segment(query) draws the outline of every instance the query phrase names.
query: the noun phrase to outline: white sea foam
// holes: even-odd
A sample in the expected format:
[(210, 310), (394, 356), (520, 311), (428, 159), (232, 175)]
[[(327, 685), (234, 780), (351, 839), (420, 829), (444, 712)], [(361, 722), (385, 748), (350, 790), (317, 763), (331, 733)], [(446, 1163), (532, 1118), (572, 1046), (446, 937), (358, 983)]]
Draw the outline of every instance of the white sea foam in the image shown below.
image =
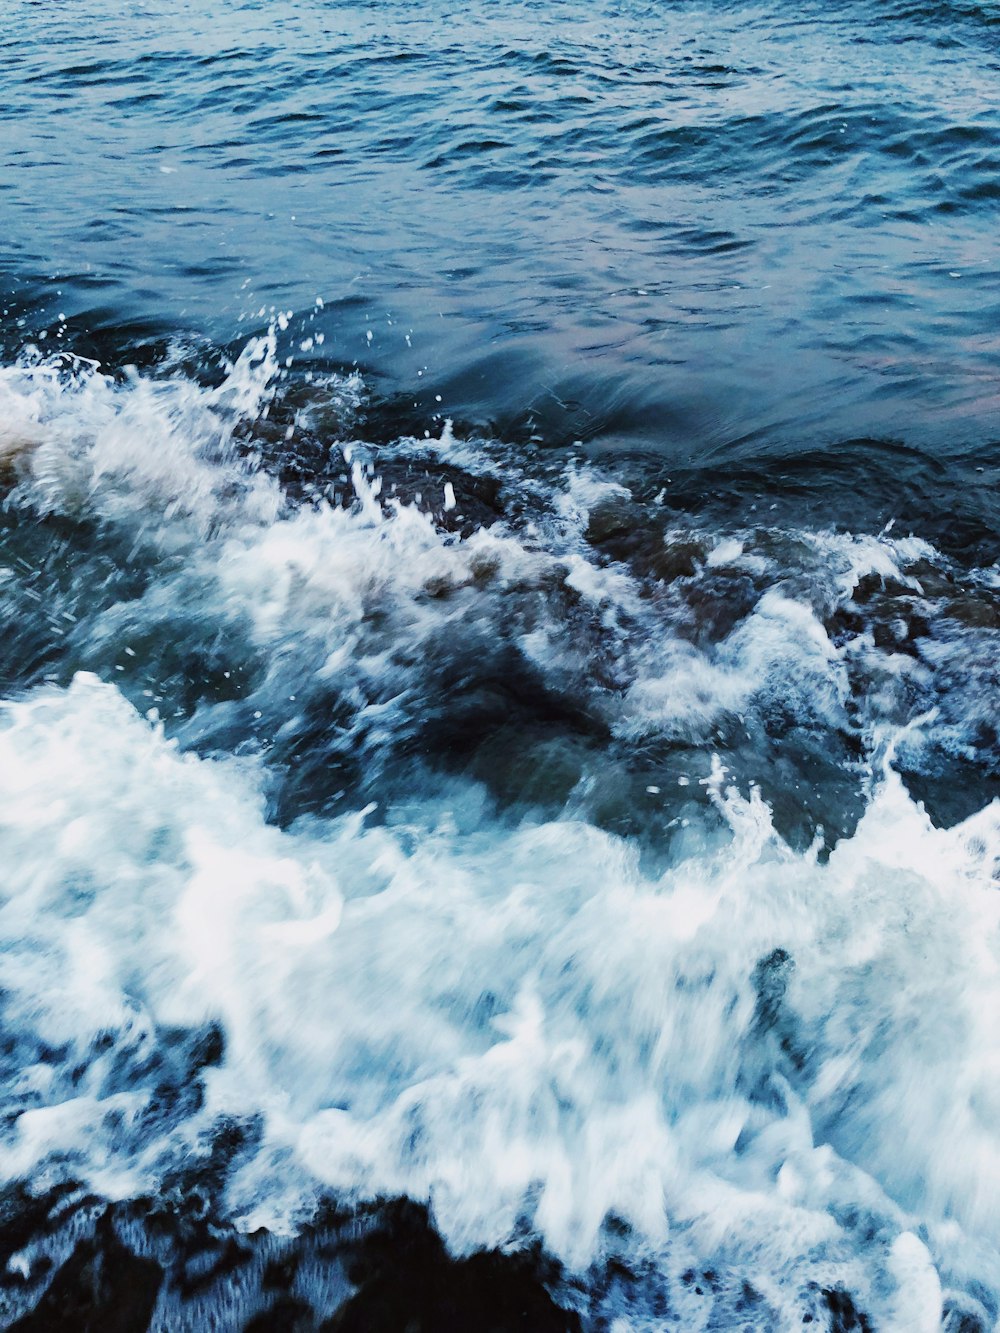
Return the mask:
[(319, 1182), (350, 1198), (400, 1192), (431, 1200), (436, 1219), (456, 1249), (505, 1243), (526, 1223), (577, 1269), (600, 1253), (602, 1220), (612, 1212), (632, 1226), (638, 1251), (739, 1266), (767, 1288), (848, 1280), (876, 1313), (905, 1307), (918, 1269), (923, 1290), (955, 1247), (955, 1227), (993, 1253), (1000, 1242), (1000, 1163), (995, 1134), (1000, 1065), (992, 1016), (1000, 1000), (1000, 806), (949, 831), (936, 830), (887, 767), (856, 832), (822, 864), (783, 845), (759, 796), (713, 788), (730, 830), (655, 880), (645, 876), (629, 844), (571, 820), (505, 831), (488, 823), (460, 836), (443, 806), (423, 809), (419, 827), (370, 827), (353, 817), (284, 833), (266, 825), (253, 769), (182, 755), (108, 685), (80, 676), (68, 691), (46, 690), (5, 709), (0, 742), (0, 851), (7, 869), (2, 910), (6, 1020), (49, 1051), (68, 1048), (61, 1063), (47, 1056), (22, 1071), (24, 1110), (0, 1152), (5, 1177), (45, 1174), (55, 1156), (114, 1196), (154, 1183), (171, 1143), (125, 1132), (152, 1091), (142, 1080), (109, 1094), (105, 1087), (117, 1053), (162, 1029), (221, 1023), (227, 1052), (195, 1121), (168, 1129), (181, 1142), (215, 1114), (265, 1113), (265, 1141), (231, 1186), (231, 1206), (251, 1223), (293, 1224)]
[[(364, 1199), (397, 1192), (428, 1200), (449, 1244), (461, 1252), (537, 1235), (577, 1273), (619, 1244), (604, 1225), (610, 1214), (628, 1226), (632, 1259), (651, 1258), (699, 1328), (693, 1299), (679, 1276), (690, 1263), (746, 1275), (789, 1328), (800, 1318), (804, 1285), (846, 1286), (885, 1328), (928, 1328), (942, 1288), (1000, 1299), (1000, 805), (937, 829), (890, 761), (939, 722), (932, 715), (899, 736), (936, 664), (881, 654), (867, 633), (837, 647), (823, 623), (868, 574), (915, 588), (914, 561), (937, 558), (913, 538), (749, 533), (703, 544), (708, 554), (675, 588), (651, 594), (626, 565), (600, 560), (583, 536), (592, 509), (629, 493), (574, 471), (560, 498), (521, 529), (504, 523), (465, 540), (440, 532), (419, 505), (385, 500), (355, 455), (352, 509), (295, 507), (232, 446), (237, 424), (267, 407), (273, 349), (260, 344), (213, 390), (32, 367), (0, 377), (31, 441), (11, 503), (120, 530), (151, 572), (131, 602), (99, 606), (79, 632), (83, 652), (175, 617), (199, 618), (230, 650), (264, 664), (252, 703), (273, 707), (275, 735), (294, 722), (300, 692), (335, 686), (390, 748), (407, 725), (407, 695), (433, 674), (435, 645), (503, 634), (556, 686), (591, 699), (621, 743), (657, 735), (704, 744), (721, 718), (785, 708), (799, 724), (838, 733), (857, 697), (852, 672), (909, 683), (909, 714), (876, 705), (865, 715), (869, 743), (867, 809), (852, 834), (822, 859), (791, 849), (758, 790), (730, 786), (719, 763), (668, 868), (654, 875), (635, 844), (567, 814), (510, 825), (471, 780), (390, 810), (268, 824), (266, 756), (196, 758), (125, 698), (116, 685), (84, 672), (4, 704), (0, 721), (0, 953), (6, 1026), (19, 1036), (8, 1092), (19, 1115), (0, 1142), (0, 1175), (38, 1180), (81, 1176), (113, 1198), (152, 1187), (221, 1115), (263, 1117), (262, 1140), (243, 1157), (228, 1185), (227, 1206), (247, 1226), (296, 1227), (322, 1189)], [(204, 1074), (207, 1098), (168, 1116), (150, 1114), (158, 1074), (150, 1062), (169, 1031), (218, 1024), (225, 1036), (220, 1066)], [(681, 597), (689, 583), (734, 570), (760, 581), (747, 611), (712, 643), (689, 632)], [(622, 677), (617, 689), (590, 680), (595, 660)]]
[(233, 430), (241, 422), (253, 419), (266, 405), (274, 375), (274, 338), (270, 336), (251, 342), (216, 389), (204, 389), (181, 375), (157, 381), (133, 373), (123, 386), (84, 363), (69, 368), (48, 364), (0, 368), (0, 396), (11, 437), (33, 441), (25, 452), (22, 487), (12, 497), (38, 512), (122, 522), (156, 540), (174, 543), (185, 537), (201, 538), (235, 511), (262, 524), (275, 520), (281, 495), (267, 477), (251, 471), (233, 448)]

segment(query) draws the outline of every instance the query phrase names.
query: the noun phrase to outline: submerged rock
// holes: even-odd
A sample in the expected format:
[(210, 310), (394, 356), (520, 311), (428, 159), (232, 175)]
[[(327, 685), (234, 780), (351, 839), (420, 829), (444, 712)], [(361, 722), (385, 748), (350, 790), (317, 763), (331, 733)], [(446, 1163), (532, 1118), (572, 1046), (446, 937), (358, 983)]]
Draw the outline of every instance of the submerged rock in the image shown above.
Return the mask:
[(222, 1333), (393, 1333), (461, 1329), (465, 1333), (579, 1333), (580, 1317), (559, 1307), (546, 1288), (560, 1277), (557, 1267), (534, 1250), (511, 1254), (491, 1251), (453, 1260), (422, 1207), (403, 1199), (344, 1214), (331, 1207), (296, 1237), (279, 1237), (262, 1230), (245, 1236), (220, 1219), (193, 1219), (189, 1209), (164, 1210), (155, 1200), (110, 1204), (79, 1198), (67, 1204), (64, 1190), (35, 1199), (24, 1189), (7, 1192), (0, 1231), (4, 1249), (15, 1256), (0, 1277), (0, 1323), (18, 1333), (117, 1333), (213, 1328)]
[(72, 1329), (79, 1333), (141, 1333), (148, 1328), (164, 1277), (163, 1268), (154, 1261), (135, 1254), (116, 1238), (110, 1210), (101, 1217), (93, 1237), (80, 1241), (67, 1261), (60, 1267), (35, 1308), (10, 1326), (12, 1333), (43, 1333), (47, 1330)]

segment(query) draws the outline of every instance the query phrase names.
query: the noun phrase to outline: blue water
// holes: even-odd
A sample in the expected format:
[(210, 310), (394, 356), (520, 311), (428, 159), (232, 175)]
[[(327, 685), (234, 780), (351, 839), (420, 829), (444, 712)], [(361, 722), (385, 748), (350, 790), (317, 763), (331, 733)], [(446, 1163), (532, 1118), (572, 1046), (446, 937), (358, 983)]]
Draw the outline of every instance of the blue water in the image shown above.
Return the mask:
[(998, 17), (992, 5), (531, 5), (147, 5), (122, 16), (100, 2), (64, 8), (14, 3), (4, 26), (4, 301), (34, 329), (64, 312), (74, 339), (130, 345), (185, 333), (228, 343), (261, 306), (304, 312), (324, 298), (322, 362), (358, 364), (382, 393), (402, 395), (430, 417), (440, 392), (446, 412), (509, 431), (531, 423), (548, 439), (627, 443), (722, 464), (752, 446), (828, 444), (855, 436), (888, 434), (939, 449), (996, 438), (999, 299), (996, 257)]
[(0, 1173), (7, 1266), (0, 1275), (0, 1323), (13, 1328), (258, 1328), (693, 1330), (988, 1330), (1000, 1317), (1000, 910), (1000, 8), (990, 2), (757, 5), (504, 0), (110, 5), (9, 0), (0, 29), (0, 866)]

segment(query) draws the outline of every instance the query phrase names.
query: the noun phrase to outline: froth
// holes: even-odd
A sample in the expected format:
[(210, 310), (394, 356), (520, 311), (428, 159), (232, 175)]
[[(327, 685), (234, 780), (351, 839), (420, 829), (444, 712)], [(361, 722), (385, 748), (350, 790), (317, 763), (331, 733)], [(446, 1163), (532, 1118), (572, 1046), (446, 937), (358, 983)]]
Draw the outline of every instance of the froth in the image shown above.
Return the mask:
[[(624, 1246), (632, 1263), (649, 1262), (696, 1327), (684, 1272), (694, 1263), (745, 1276), (767, 1299), (770, 1319), (792, 1321), (807, 1284), (849, 1287), (888, 1328), (922, 1328), (949, 1283), (1000, 1297), (1000, 1158), (993, 1129), (1000, 1100), (1000, 1059), (991, 1023), (998, 996), (1000, 805), (941, 829), (907, 790), (897, 770), (931, 746), (972, 744), (948, 684), (960, 659), (990, 667), (991, 630), (937, 552), (916, 538), (769, 530), (714, 534), (660, 524), (639, 561), (604, 540), (650, 518), (626, 488), (574, 467), (547, 489), (509, 470), (522, 512), (464, 536), (444, 528), (421, 501), (385, 493), (362, 447), (330, 439), (350, 473), (350, 503), (292, 503), (252, 450), (253, 430), (275, 395), (272, 342), (251, 347), (217, 388), (37, 365), (3, 372), (0, 390), (15, 406), (12, 509), (91, 527), (140, 578), (121, 596), (89, 585), (56, 679), (5, 702), (0, 727), (0, 840), (5, 1024), (18, 1035), (4, 1069), (15, 1115), (0, 1152), (5, 1178), (82, 1178), (111, 1198), (155, 1188), (225, 1121), (254, 1125), (224, 1188), (224, 1208), (243, 1225), (295, 1228), (325, 1190), (346, 1201), (401, 1193), (427, 1201), (454, 1250), (541, 1240), (579, 1276)], [(501, 817), (494, 774), (454, 766), (414, 794), (413, 765), (368, 808), (334, 771), (350, 757), (369, 787), (394, 758), (428, 754), (428, 720), (478, 718), (466, 700), (496, 690), (488, 725), (500, 732), (529, 688), (556, 702), (536, 730), (513, 728), (511, 772), (527, 788), (556, 727), (597, 758), (573, 768), (562, 794)], [(800, 737), (859, 792), (860, 818), (833, 847), (792, 845), (761, 789), (718, 756), (773, 751), (798, 782), (792, 739)], [(653, 868), (645, 837), (615, 836), (625, 816), (598, 818), (610, 766), (636, 776), (644, 805), (625, 814), (678, 833)], [(496, 462), (446, 429), (441, 440), (394, 446), (487, 472)], [(279, 801), (309, 763), (316, 787), (341, 782), (340, 800)], [(938, 628), (918, 650), (896, 623), (916, 608)], [(178, 646), (196, 665), (171, 677), (148, 663)], [(647, 781), (651, 754), (675, 782)]]
[[(264, 1114), (263, 1141), (230, 1184), (231, 1207), (258, 1222), (289, 1225), (325, 1185), (347, 1199), (402, 1192), (431, 1201), (438, 1223), (460, 1251), (534, 1232), (578, 1271), (600, 1254), (609, 1213), (626, 1221), (640, 1251), (737, 1265), (768, 1287), (818, 1276), (868, 1287), (873, 1310), (905, 1299), (911, 1272), (944, 1262), (933, 1237), (956, 1223), (992, 1252), (1000, 1239), (1000, 1168), (992, 1128), (1000, 1087), (990, 1016), (999, 1000), (996, 862), (1000, 849), (1000, 809), (993, 807), (951, 831), (936, 830), (887, 768), (854, 837), (841, 842), (824, 865), (782, 843), (758, 794), (744, 799), (717, 774), (713, 793), (729, 832), (703, 831), (701, 853), (650, 879), (627, 843), (573, 820), (458, 835), (447, 808), (427, 806), (417, 827), (369, 827), (356, 816), (284, 834), (266, 824), (254, 768), (184, 756), (109, 686), (81, 676), (67, 692), (51, 690), (5, 709), (1, 740), (6, 1016), (37, 1050), (21, 1070), (19, 1120), (0, 1157), (8, 1178), (66, 1169), (115, 1194), (151, 1183), (219, 1115)], [(135, 1053), (168, 1031), (220, 1024), (226, 1055), (207, 1075), (205, 1104), (164, 1124), (147, 1115), (156, 1080)]]
[(155, 380), (132, 373), (121, 385), (89, 363), (70, 359), (0, 369), (0, 394), (7, 410), (9, 453), (22, 453), (22, 483), (12, 498), (42, 514), (55, 514), (124, 523), (161, 539), (202, 538), (231, 513), (266, 524), (274, 520), (279, 506), (279, 492), (232, 447), (235, 428), (263, 411), (274, 389), (274, 334), (250, 343), (216, 389), (204, 389), (182, 375)]

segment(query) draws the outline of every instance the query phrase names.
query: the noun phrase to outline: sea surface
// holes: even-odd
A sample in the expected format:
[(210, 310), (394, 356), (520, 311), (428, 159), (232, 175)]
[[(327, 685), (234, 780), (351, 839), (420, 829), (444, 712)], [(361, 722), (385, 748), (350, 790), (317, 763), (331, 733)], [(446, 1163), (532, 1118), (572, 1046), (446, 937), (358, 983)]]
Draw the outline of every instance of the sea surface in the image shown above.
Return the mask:
[(996, 0), (801, 0), (794, 3), (610, 0), (5, 0), (0, 38), (0, 1326), (20, 1330), (293, 1333), (733, 1333), (988, 1333), (1000, 1319), (1000, 13)]

